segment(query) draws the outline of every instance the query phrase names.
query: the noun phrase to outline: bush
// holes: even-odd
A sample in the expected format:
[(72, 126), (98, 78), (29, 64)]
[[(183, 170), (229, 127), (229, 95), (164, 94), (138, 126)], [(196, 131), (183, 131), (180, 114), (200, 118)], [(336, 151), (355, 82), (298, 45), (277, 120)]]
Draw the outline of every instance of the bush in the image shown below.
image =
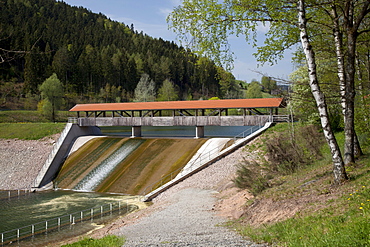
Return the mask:
[(321, 147), (324, 141), (321, 133), (320, 133), (315, 125), (310, 125), (297, 128), (295, 128), (294, 133), (280, 132), (282, 133), (275, 133), (273, 137), (270, 136), (265, 142), (267, 150), (267, 156), (271, 165), (272, 170), (287, 174), (291, 174), (301, 167), (310, 164), (315, 159), (322, 157), (321, 152)]
[(255, 162), (250, 162), (245, 160), (244, 163), (238, 164), (238, 168), (236, 172), (236, 177), (232, 180), (234, 183), (236, 187), (243, 189), (249, 189), (252, 194), (256, 195), (263, 191), (265, 189), (270, 187), (268, 181), (267, 176), (261, 174), (253, 170), (259, 169), (259, 165)]

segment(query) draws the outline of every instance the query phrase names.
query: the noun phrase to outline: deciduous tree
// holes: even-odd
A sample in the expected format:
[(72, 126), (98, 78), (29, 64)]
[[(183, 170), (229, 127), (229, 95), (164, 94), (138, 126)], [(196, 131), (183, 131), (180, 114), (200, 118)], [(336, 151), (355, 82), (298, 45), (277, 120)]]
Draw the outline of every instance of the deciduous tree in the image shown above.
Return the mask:
[(44, 107), (51, 109), (46, 111), (44, 112), (51, 113), (47, 116), (53, 121), (55, 121), (56, 116), (56, 112), (62, 104), (63, 100), (64, 93), (62, 84), (55, 73), (53, 73), (50, 77), (45, 80), (39, 88), (42, 97), (45, 101)]
[(174, 101), (178, 100), (178, 92), (173, 82), (168, 79), (166, 79), (161, 86), (158, 91), (158, 96), (157, 100), (160, 101)]
[(153, 80), (151, 80), (148, 74), (143, 74), (140, 79), (140, 80), (135, 89), (135, 101), (140, 102), (146, 102), (155, 101), (155, 84)]

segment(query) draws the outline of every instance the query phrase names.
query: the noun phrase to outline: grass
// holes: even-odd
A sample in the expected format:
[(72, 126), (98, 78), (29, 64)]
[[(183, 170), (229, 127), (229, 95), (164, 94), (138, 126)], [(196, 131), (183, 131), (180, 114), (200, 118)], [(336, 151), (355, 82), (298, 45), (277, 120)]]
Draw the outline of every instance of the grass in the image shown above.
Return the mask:
[(25, 140), (37, 140), (47, 136), (53, 135), (61, 132), (64, 128), (67, 122), (68, 118), (74, 116), (70, 112), (64, 111), (60, 111), (58, 114), (57, 122), (53, 123), (48, 120), (37, 111), (32, 111), (19, 110), (15, 111), (0, 111), (0, 138), (5, 139), (16, 139), (14, 138)]
[[(274, 246), (370, 246), (370, 165), (369, 146), (362, 145), (365, 155), (359, 158), (354, 165), (346, 167), (350, 180), (339, 186), (333, 186), (332, 163), (327, 145), (323, 145), (323, 158), (319, 159), (291, 174), (275, 175), (272, 181), (273, 187), (265, 190), (254, 199), (262, 202), (265, 199), (271, 199), (277, 206), (279, 202), (305, 203), (303, 207), (293, 217), (280, 221), (275, 221), (261, 225), (250, 225), (247, 220), (241, 219), (230, 223), (232, 227), (237, 229), (241, 233), (256, 242), (264, 242)], [(344, 140), (343, 133), (337, 133), (337, 140), (342, 148)], [(272, 130), (283, 131), (284, 127), (280, 126)]]
[[(22, 123), (27, 122), (31, 123), (50, 122), (50, 120), (49, 120), (43, 116), (40, 112), (36, 111), (26, 110), (7, 110), (3, 111), (4, 110), (0, 111), (0, 123)], [(62, 122), (66, 123), (68, 119), (68, 117), (76, 117), (76, 114), (71, 112), (65, 111), (58, 111), (56, 119), (56, 122)]]
[(118, 237), (113, 235), (109, 235), (100, 239), (86, 238), (77, 242), (71, 244), (67, 244), (60, 247), (63, 247), (109, 247), (119, 247), (123, 245), (125, 241), (125, 239), (121, 237)]
[(16, 139), (14, 138), (25, 140), (37, 140), (47, 136), (53, 135), (62, 132), (66, 124), (64, 123), (0, 123), (0, 138), (7, 139)]

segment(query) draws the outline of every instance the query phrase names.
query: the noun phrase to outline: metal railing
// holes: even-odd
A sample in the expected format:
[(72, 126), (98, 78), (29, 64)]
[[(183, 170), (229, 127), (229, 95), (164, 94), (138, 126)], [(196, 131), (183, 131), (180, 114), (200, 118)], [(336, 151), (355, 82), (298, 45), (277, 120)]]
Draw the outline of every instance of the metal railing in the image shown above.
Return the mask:
[[(59, 217), (39, 222), (19, 228), (7, 231), (0, 233), (0, 240), (1, 246), (12, 242), (19, 241), (29, 238), (33, 238), (38, 235), (50, 233), (56, 231), (60, 231), (83, 222), (94, 222), (94, 220), (100, 220), (105, 218), (103, 217), (111, 216), (114, 214), (125, 214), (137, 209), (137, 205), (129, 204), (128, 199), (125, 200), (109, 203), (92, 208), (81, 211), (76, 212)], [(140, 202), (140, 197), (135, 195), (134, 199)]]
[[(158, 188), (159, 188), (168, 182), (176, 178), (182, 171), (186, 169), (187, 173), (191, 172), (200, 167), (201, 165), (205, 164), (218, 156), (220, 152), (225, 146), (225, 144), (222, 144), (211, 150), (197, 157), (191, 164), (187, 164), (165, 176), (159, 180), (155, 182), (144, 188), (143, 193), (142, 191), (141, 195), (144, 196), (148, 194)], [(264, 125), (260, 125), (258, 126), (253, 126), (249, 129), (233, 137), (231, 140), (233, 140), (233, 143), (228, 145), (230, 146), (236, 143), (238, 139), (242, 139), (252, 134), (263, 126)]]

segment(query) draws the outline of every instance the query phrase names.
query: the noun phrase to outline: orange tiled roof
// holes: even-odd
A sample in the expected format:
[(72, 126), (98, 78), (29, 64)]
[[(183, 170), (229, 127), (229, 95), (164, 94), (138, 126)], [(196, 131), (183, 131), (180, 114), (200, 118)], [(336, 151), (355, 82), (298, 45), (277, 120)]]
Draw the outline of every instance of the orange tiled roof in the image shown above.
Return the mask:
[(121, 111), (154, 110), (174, 110), (207, 109), (220, 109), (247, 108), (277, 108), (282, 107), (283, 98), (259, 98), (257, 99), (240, 99), (210, 100), (188, 101), (171, 101), (149, 102), (141, 102), (119, 103), (107, 103), (85, 104), (78, 104), (69, 110), (74, 112), (81, 111)]

